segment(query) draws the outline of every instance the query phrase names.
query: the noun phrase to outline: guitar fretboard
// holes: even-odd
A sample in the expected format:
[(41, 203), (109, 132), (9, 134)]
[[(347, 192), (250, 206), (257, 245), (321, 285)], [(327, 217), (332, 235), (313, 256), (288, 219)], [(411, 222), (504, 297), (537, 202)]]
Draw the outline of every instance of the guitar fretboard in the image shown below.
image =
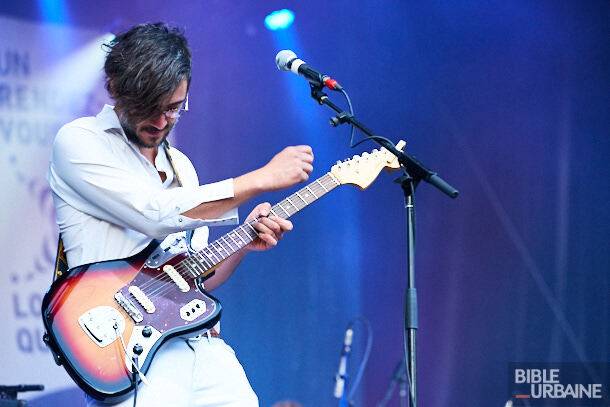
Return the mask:
[[(188, 270), (193, 277), (206, 276), (212, 272), (215, 266), (257, 238), (257, 232), (253, 225), (258, 220), (251, 220), (225, 234), (211, 243), (200, 251), (193, 254), (179, 264)], [(329, 173), (328, 173), (278, 203), (271, 208), (271, 214), (281, 218), (287, 219), (341, 184)]]

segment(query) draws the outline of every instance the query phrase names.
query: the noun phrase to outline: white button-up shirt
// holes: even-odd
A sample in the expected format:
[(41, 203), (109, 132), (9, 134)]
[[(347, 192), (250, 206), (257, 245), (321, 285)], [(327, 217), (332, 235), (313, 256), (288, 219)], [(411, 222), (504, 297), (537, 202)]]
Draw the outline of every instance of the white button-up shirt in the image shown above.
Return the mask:
[[(163, 239), (173, 233), (198, 228), (193, 240), (194, 245), (201, 247), (207, 245), (208, 234), (207, 225), (237, 224), (237, 209), (233, 209), (217, 219), (192, 219), (181, 214), (203, 203), (233, 197), (234, 192), (232, 179), (200, 186), (197, 175), (191, 162), (183, 153), (172, 147), (171, 157), (183, 186), (179, 187), (164, 148), (159, 148), (154, 165), (141, 154), (137, 146), (128, 140), (123, 131), (113, 107), (106, 105), (97, 116), (81, 118), (67, 124), (60, 129), (54, 142), (48, 177), (56, 210), (57, 221), (70, 267), (106, 260), (125, 258), (137, 253), (146, 247), (152, 239)], [(163, 182), (157, 172), (164, 172), (168, 178)]]

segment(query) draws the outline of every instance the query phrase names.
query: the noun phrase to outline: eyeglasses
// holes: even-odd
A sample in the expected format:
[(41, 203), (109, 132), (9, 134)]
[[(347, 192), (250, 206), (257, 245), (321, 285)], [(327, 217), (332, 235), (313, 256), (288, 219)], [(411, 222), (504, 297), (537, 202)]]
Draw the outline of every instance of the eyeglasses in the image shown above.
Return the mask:
[(178, 107), (171, 109), (169, 109), (161, 113), (167, 118), (165, 119), (178, 119), (183, 111), (188, 111), (188, 96), (187, 94), (185, 101)]

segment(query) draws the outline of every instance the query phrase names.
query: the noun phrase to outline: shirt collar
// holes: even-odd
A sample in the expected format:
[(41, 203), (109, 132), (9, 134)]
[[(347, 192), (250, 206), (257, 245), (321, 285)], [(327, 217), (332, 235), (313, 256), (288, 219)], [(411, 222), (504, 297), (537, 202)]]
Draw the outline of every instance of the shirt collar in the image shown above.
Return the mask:
[(124, 140), (127, 145), (131, 145), (135, 148), (136, 147), (127, 137), (121, 124), (117, 114), (113, 106), (105, 104), (101, 111), (97, 114), (96, 118), (100, 124), (102, 130), (106, 132), (112, 133), (119, 136)]
[[(126, 136), (119, 119), (113, 106), (105, 104), (101, 111), (95, 116), (101, 125), (101, 129), (105, 131), (110, 130), (118, 130), (125, 140), (130, 143)], [(171, 146), (168, 140), (166, 138), (167, 147), (170, 148)]]
[[(96, 116), (100, 124), (102, 130), (106, 131), (110, 130), (115, 133), (118, 131), (127, 144), (132, 146), (136, 151), (138, 147), (128, 140), (118, 118), (113, 106), (105, 104), (101, 111)], [(166, 156), (165, 147), (161, 146), (160, 147), (155, 160), (155, 167), (160, 171), (164, 171), (171, 180), (167, 180), (171, 183), (173, 180), (173, 171), (170, 163)]]
[(105, 104), (102, 110), (98, 113), (96, 117), (101, 125), (102, 130), (119, 129), (123, 134), (123, 130), (118, 117), (115, 111), (113, 106)]

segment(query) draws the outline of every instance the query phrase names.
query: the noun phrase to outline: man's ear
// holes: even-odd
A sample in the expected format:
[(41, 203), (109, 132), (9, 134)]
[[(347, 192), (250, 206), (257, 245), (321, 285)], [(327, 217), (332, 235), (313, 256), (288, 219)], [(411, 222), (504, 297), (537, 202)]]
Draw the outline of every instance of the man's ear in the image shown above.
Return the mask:
[(111, 98), (115, 99), (114, 84), (114, 83), (112, 80), (108, 79), (105, 84), (105, 87), (108, 93)]

